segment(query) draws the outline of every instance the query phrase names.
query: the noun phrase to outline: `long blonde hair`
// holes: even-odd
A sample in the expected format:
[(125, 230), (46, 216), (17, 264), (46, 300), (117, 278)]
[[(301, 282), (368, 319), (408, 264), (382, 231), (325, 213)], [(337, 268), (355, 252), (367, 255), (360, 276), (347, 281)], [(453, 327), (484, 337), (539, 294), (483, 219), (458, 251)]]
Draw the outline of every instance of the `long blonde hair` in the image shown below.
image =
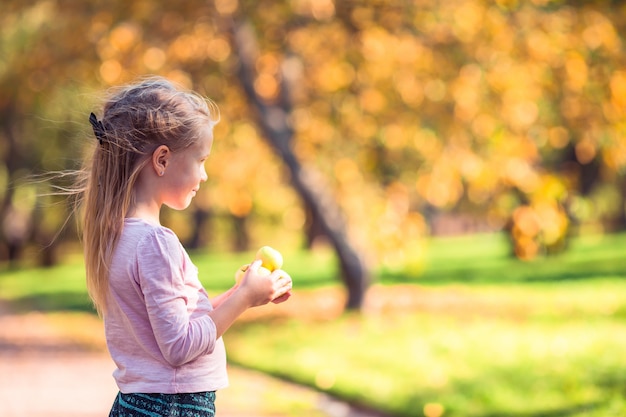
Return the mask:
[(219, 120), (219, 111), (214, 103), (192, 92), (180, 89), (167, 80), (159, 77), (151, 77), (123, 87), (116, 88), (105, 102), (101, 121), (93, 115), (91, 120), (98, 143), (92, 156), (87, 162), (83, 170), (81, 207), (83, 214), (83, 242), (88, 292), (99, 314), (105, 314), (107, 297), (109, 292), (109, 268), (112, 255), (123, 228), (123, 223), (134, 198), (133, 189), (139, 173), (149, 161), (149, 157), (158, 146), (165, 144), (174, 152), (189, 146), (198, 140), (204, 127), (208, 125), (212, 128)]

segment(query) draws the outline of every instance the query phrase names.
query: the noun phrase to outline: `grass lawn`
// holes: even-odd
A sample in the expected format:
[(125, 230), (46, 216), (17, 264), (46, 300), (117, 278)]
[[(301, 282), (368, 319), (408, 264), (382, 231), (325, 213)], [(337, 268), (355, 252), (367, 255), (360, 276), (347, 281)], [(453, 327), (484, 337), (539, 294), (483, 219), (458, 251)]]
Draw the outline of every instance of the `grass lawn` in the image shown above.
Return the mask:
[[(626, 285), (626, 234), (576, 240), (567, 254), (530, 263), (515, 262), (507, 256), (507, 249), (499, 236), (475, 236), (467, 238), (432, 240), (425, 249), (423, 273), (413, 275), (396, 271), (381, 271), (367, 298), (365, 310), (362, 315), (340, 314), (342, 292), (334, 280), (334, 261), (330, 253), (285, 254), (286, 268), (295, 279), (295, 297), (284, 305), (250, 311), (224, 336), (231, 362), (315, 387), (354, 402), (370, 406), (396, 416), (548, 417), (567, 416), (626, 416)], [(0, 271), (0, 300), (24, 309), (91, 311), (84, 289), (82, 265), (78, 262), (47, 270)], [(193, 257), (211, 294), (229, 287), (235, 269), (252, 255), (211, 255), (195, 253)]]
[(431, 288), (400, 286), (374, 288), (370, 309), (361, 317), (346, 315), (330, 320), (318, 320), (312, 310), (310, 319), (278, 317), (269, 322), (242, 321), (225, 336), (231, 361), (305, 384), (399, 416), (621, 416), (626, 415), (626, 364), (623, 353), (626, 346), (626, 282), (608, 279), (591, 282), (581, 281), (564, 284), (537, 284), (498, 286), (470, 286), (454, 285)]

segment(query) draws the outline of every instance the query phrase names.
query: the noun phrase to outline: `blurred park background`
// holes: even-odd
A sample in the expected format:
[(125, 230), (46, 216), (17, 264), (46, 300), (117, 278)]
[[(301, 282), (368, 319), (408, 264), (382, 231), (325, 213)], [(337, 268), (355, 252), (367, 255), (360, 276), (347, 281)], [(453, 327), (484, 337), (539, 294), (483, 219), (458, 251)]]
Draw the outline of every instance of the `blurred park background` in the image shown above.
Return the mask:
[(621, 416), (626, 414), (626, 261), (626, 58), (625, 52), (626, 8), (620, 1), (548, 0), (403, 0), (240, 0), (138, 1), (2, 0), (0, 12), (0, 302), (8, 311), (94, 316), (84, 286), (77, 218), (72, 216), (73, 202), (56, 193), (70, 177), (47, 181), (46, 173), (77, 169), (96, 144), (88, 120), (108, 88), (151, 74), (163, 75), (214, 100), (222, 111), (207, 169), (209, 177), (188, 211), (164, 211), (163, 223), (175, 230), (192, 254), (210, 294), (229, 288), (235, 268), (249, 260), (257, 247), (268, 244), (282, 251), (297, 288), (293, 300), (264, 314), (253, 312), (226, 336), (232, 363), (260, 370), (396, 416)]

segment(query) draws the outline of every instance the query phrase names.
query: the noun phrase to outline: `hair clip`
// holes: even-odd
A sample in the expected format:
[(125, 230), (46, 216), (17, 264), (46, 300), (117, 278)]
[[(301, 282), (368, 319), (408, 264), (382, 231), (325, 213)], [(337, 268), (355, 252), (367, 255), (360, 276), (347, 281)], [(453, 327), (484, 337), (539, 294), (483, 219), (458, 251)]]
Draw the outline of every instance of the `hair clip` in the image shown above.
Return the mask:
[(101, 121), (99, 121), (93, 111), (90, 115), (89, 120), (92, 126), (94, 133), (100, 144), (101, 146), (103, 143), (106, 139), (106, 135), (104, 127)]

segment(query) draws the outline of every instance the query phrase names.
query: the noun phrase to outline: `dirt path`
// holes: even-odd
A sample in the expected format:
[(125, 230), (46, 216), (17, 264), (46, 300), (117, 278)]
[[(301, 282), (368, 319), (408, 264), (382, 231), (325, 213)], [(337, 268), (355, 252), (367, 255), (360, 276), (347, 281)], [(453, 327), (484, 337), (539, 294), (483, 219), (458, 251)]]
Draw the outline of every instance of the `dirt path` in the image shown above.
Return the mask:
[[(117, 391), (112, 375), (113, 365), (106, 351), (99, 320), (89, 315), (49, 314), (30, 313), (25, 315), (12, 315), (5, 311), (0, 317), (0, 417), (106, 417)], [(372, 417), (346, 405), (314, 391), (247, 370), (230, 367), (231, 387), (219, 392), (216, 406), (220, 417)]]

